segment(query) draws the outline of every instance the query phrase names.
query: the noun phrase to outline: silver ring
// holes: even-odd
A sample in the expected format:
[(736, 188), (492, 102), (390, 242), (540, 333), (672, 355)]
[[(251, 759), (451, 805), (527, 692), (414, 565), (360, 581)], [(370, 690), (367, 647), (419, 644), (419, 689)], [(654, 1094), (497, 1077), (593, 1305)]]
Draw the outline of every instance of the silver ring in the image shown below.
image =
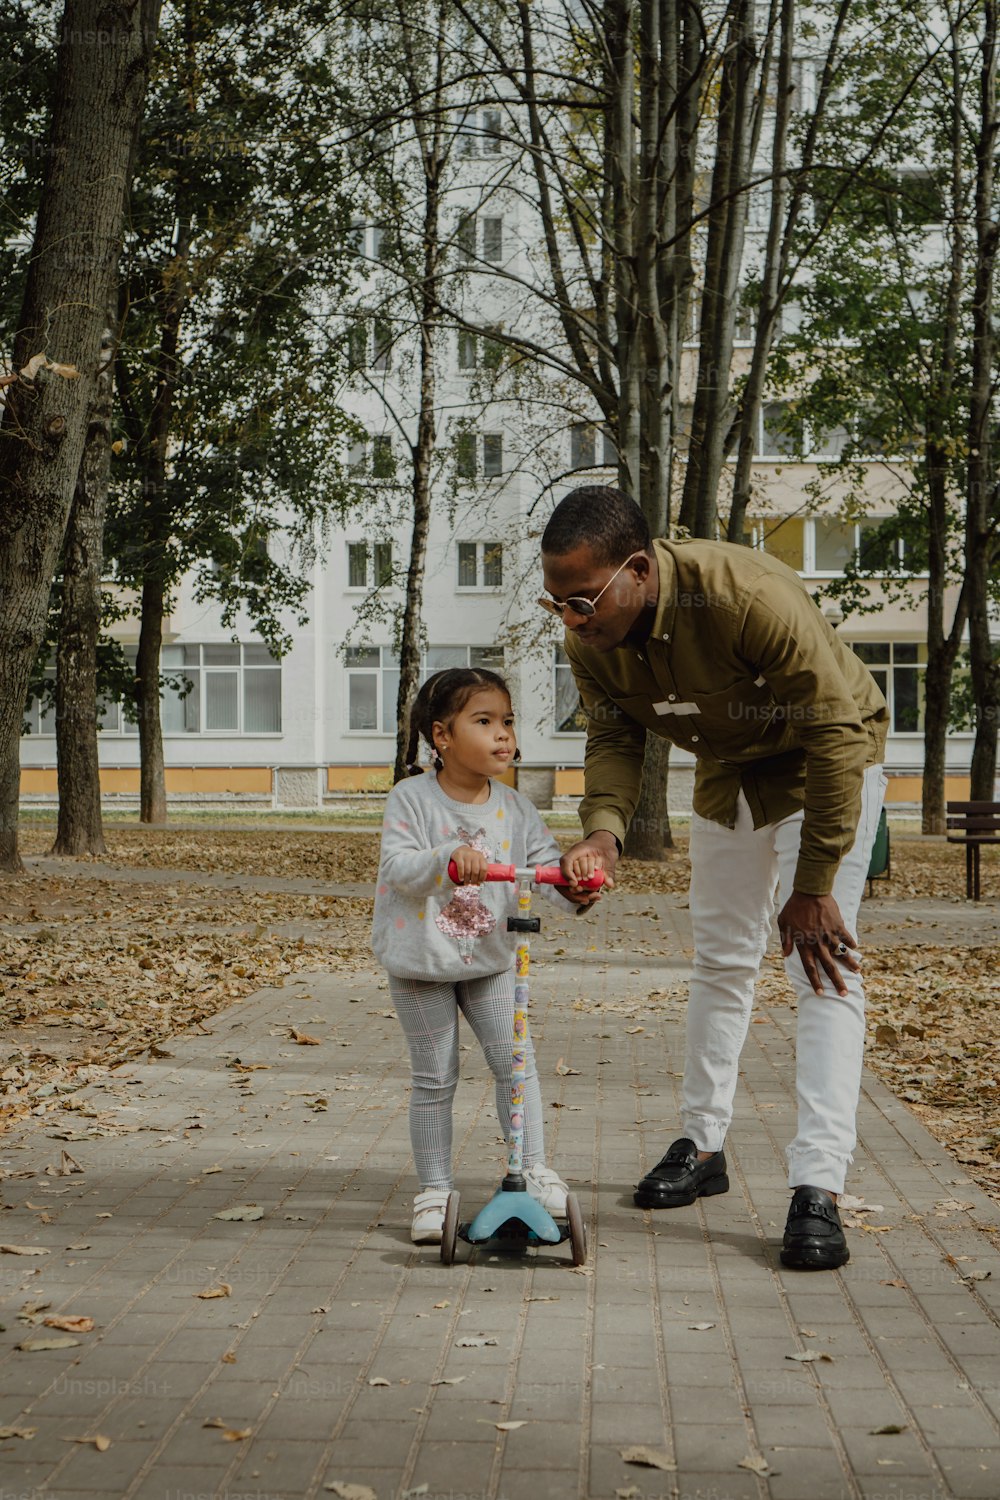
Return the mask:
[(842, 956), (848, 952), (848, 945), (840, 941), (835, 950), (836, 956)]

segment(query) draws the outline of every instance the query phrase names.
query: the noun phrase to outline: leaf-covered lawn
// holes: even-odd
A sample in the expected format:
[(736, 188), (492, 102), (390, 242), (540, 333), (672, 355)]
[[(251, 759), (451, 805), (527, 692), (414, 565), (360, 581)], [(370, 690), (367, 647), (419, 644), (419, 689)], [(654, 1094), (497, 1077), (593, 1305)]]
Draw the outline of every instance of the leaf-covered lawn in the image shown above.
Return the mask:
[[(93, 1071), (142, 1053), (255, 991), (302, 971), (369, 972), (373, 962), (367, 945), (379, 842), (377, 833), (133, 829), (110, 827), (108, 861), (138, 873), (125, 883), (86, 873), (0, 878), (0, 1125), (71, 1091)], [(983, 1186), (1000, 1199), (1000, 946), (986, 942), (960, 948), (895, 942), (866, 950), (865, 966), (869, 1000), (868, 1062)], [(932, 898), (964, 904), (964, 851), (911, 837), (893, 840), (893, 879), (877, 884), (872, 916), (881, 901)], [(625, 861), (620, 868), (619, 891), (685, 894), (689, 877), (685, 839), (662, 865)], [(183, 879), (142, 879), (142, 870), (308, 879), (312, 893), (224, 888)], [(761, 980), (761, 998), (787, 1004), (791, 995), (779, 965), (768, 962)], [(992, 913), (1000, 896), (1000, 849), (984, 850), (983, 885)], [(45, 854), (51, 844), (51, 830), (31, 826), (21, 841), (25, 854)], [(323, 893), (326, 885), (356, 885), (351, 897)]]

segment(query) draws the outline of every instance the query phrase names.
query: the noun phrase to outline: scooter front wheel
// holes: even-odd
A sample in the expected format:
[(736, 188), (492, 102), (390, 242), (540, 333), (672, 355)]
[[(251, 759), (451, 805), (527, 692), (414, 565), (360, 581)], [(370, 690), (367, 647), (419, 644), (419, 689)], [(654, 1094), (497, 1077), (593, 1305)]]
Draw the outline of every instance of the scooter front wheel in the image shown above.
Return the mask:
[(569, 1193), (566, 1202), (566, 1212), (572, 1256), (574, 1266), (583, 1266), (587, 1259), (587, 1235), (578, 1199), (575, 1194)]
[(454, 1190), (449, 1193), (444, 1215), (440, 1253), (442, 1264), (449, 1265), (453, 1264), (455, 1258), (457, 1235), (459, 1220), (460, 1194)]

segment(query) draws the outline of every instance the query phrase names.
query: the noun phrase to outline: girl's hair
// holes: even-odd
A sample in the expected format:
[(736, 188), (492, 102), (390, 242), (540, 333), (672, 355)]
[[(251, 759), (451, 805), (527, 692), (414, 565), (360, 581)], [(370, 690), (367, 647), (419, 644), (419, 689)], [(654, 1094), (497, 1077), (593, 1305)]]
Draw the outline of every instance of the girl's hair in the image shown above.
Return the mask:
[(440, 671), (429, 677), (420, 689), (411, 707), (409, 735), (406, 758), (409, 775), (421, 774), (422, 768), (417, 761), (419, 738), (423, 738), (431, 749), (435, 767), (440, 770), (441, 762), (433, 740), (433, 723), (438, 722), (446, 723), (462, 709), (475, 692), (484, 689), (497, 689), (509, 697), (509, 689), (503, 677), (493, 671), (482, 668), (448, 668)]

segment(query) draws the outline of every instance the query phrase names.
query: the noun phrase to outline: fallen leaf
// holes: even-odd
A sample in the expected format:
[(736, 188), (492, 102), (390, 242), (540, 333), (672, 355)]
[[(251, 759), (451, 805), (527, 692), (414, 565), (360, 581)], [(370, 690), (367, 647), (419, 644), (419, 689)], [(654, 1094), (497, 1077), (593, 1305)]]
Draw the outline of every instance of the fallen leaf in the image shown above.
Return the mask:
[(495, 1337), (479, 1336), (466, 1336), (455, 1341), (457, 1347), (468, 1348), (488, 1346), (496, 1346), (498, 1341)]
[(376, 1376), (368, 1379), (368, 1385), (372, 1387), (390, 1387), (392, 1382), (382, 1376)]
[(21, 1246), (10, 1244), (0, 1244), (0, 1253), (28, 1256), (38, 1256), (47, 1255), (51, 1253), (49, 1249), (38, 1246)]
[(895, 1028), (887, 1024), (879, 1024), (875, 1030), (875, 1040), (878, 1045), (882, 1045), (896, 1047), (899, 1042), (899, 1035)]
[(93, 1445), (100, 1452), (105, 1452), (111, 1447), (111, 1439), (103, 1434), (98, 1435), (69, 1438), (63, 1438), (64, 1441), (85, 1445)]
[(627, 1463), (672, 1472), (676, 1472), (677, 1464), (666, 1452), (642, 1445), (619, 1449), (621, 1458)]
[(616, 1488), (615, 1493), (616, 1500), (636, 1500), (636, 1496), (641, 1498), (642, 1493), (637, 1486), (631, 1486), (627, 1488)]
[(431, 1386), (457, 1385), (465, 1380), (466, 1376), (456, 1376), (458, 1377), (442, 1378), (430, 1381)]
[(37, 1429), (33, 1427), (27, 1427), (21, 1428), (13, 1426), (0, 1427), (0, 1440), (17, 1439), (29, 1440), (34, 1437)]
[(636, 1026), (632, 1027), (626, 1027), (625, 1030), (626, 1034), (636, 1034), (644, 1032), (645, 1028), (641, 1026)]
[(450, 1301), (445, 1300), (434, 1303), (434, 1309), (438, 1310), (446, 1308), (450, 1306)]
[(232, 1290), (231, 1284), (226, 1283), (222, 1283), (217, 1286), (208, 1288), (196, 1294), (199, 1299), (206, 1300), (216, 1299), (230, 1297)]
[(203, 1421), (202, 1428), (211, 1428), (220, 1430), (225, 1441), (234, 1442), (241, 1441), (251, 1436), (253, 1428), (235, 1429), (230, 1427), (220, 1418), (216, 1417)]
[(261, 1219), (265, 1216), (263, 1208), (255, 1204), (243, 1205), (221, 1211), (211, 1216), (215, 1219), (226, 1221), (253, 1222)]
[(290, 1030), (291, 1039), (299, 1045), (321, 1045), (321, 1039), (300, 1031), (293, 1026)]
[(906, 1424), (886, 1424), (876, 1429), (870, 1430), (870, 1435), (899, 1435), (907, 1430)]
[(400, 1500), (418, 1500), (418, 1497), (428, 1494), (429, 1486), (427, 1482), (402, 1492), (401, 1491)]
[(786, 1359), (805, 1363), (821, 1361), (826, 1362), (833, 1362), (833, 1358), (830, 1354), (817, 1350), (811, 1349), (801, 1353), (785, 1354)]
[(325, 1484), (324, 1489), (335, 1494), (342, 1500), (377, 1500), (376, 1492), (367, 1485), (340, 1481), (335, 1481)]
[(507, 1432), (515, 1430), (528, 1424), (523, 1420), (516, 1420), (514, 1421), (505, 1421), (497, 1422), (493, 1424), (499, 1431)]
[(751, 1455), (738, 1462), (737, 1467), (751, 1471), (760, 1475), (766, 1475), (771, 1472), (770, 1467), (767, 1461), (763, 1456), (757, 1455)]
[(555, 1066), (555, 1073), (560, 1076), (581, 1076), (579, 1070), (567, 1065), (561, 1056)]
[(963, 1274), (963, 1279), (968, 1281), (979, 1282), (984, 1281), (991, 1278), (992, 1272), (989, 1270), (974, 1270)]
[(905, 1289), (908, 1285), (906, 1281), (898, 1278), (893, 1279), (888, 1279), (880, 1280), (880, 1284), (891, 1287)]
[(711, 1322), (699, 1322), (688, 1326), (691, 1331), (706, 1331), (715, 1328), (717, 1325)]
[(34, 1352), (79, 1346), (80, 1340), (67, 1336), (65, 1337), (41, 1337), (25, 1340), (16, 1345), (16, 1349), (26, 1352)]
[(44, 1325), (63, 1331), (84, 1333), (93, 1331), (95, 1327), (94, 1319), (88, 1316), (52, 1315), (43, 1319)]

